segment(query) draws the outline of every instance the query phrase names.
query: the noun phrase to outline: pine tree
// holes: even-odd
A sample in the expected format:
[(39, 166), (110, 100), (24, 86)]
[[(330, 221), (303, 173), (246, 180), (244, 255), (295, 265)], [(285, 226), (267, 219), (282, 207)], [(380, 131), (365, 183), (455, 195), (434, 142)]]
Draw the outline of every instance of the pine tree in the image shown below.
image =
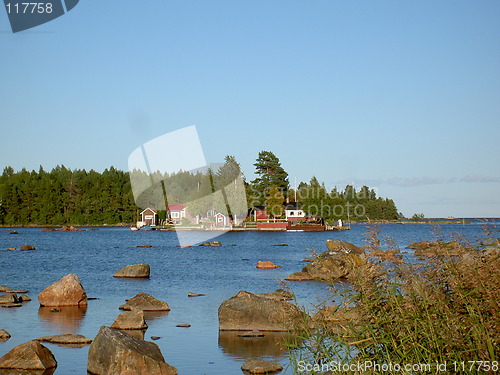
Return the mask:
[(266, 196), (271, 188), (275, 187), (281, 191), (284, 197), (286, 197), (289, 185), (288, 178), (288, 174), (282, 167), (278, 157), (273, 153), (269, 151), (261, 151), (258, 156), (254, 165), (256, 168), (255, 174), (259, 176), (252, 182), (252, 190), (251, 195), (253, 206), (259, 205), (263, 204)]

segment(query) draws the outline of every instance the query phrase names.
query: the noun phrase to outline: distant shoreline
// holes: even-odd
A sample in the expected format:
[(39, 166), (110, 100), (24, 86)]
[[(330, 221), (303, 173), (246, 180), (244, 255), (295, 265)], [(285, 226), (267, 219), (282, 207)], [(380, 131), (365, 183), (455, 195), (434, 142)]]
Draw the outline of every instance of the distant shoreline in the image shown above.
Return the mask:
[[(487, 218), (458, 218), (452, 219), (434, 218), (416, 222), (410, 221), (388, 221), (384, 220), (362, 221), (351, 222), (350, 225), (380, 225), (384, 224), (399, 225), (411, 225), (434, 224), (468, 224), (479, 221), (484, 220), (486, 224), (489, 220), (500, 220), (500, 217), (489, 217)], [(77, 228), (96, 228), (119, 227), (130, 227), (136, 225), (133, 223), (118, 223), (114, 224), (76, 224), (54, 225), (46, 225), (34, 224), (24, 225), (20, 224), (10, 225), (1, 224), (0, 228), (61, 228), (65, 226), (69, 227), (71, 226)], [(253, 228), (249, 228), (235, 227), (235, 231), (256, 230)], [(177, 229), (183, 229), (181, 227)], [(176, 228), (172, 228), (173, 231)]]

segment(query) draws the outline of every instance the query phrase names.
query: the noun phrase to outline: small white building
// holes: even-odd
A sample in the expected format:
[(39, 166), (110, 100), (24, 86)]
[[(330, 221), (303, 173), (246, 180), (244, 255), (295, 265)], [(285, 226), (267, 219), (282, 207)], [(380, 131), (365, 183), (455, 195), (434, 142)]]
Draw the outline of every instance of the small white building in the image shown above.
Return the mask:
[(182, 220), (183, 219), (187, 217), (187, 208), (185, 205), (179, 204), (172, 204), (167, 206), (167, 218), (174, 224), (181, 224)]
[(147, 208), (143, 210), (140, 214), (141, 220), (137, 223), (137, 227), (141, 227), (147, 225), (156, 225), (157, 221), (157, 210), (147, 207)]
[(289, 222), (294, 222), (305, 221), (306, 217), (306, 216), (305, 212), (301, 209), (301, 203), (299, 202), (293, 202), (286, 205), (285, 210), (286, 220)]

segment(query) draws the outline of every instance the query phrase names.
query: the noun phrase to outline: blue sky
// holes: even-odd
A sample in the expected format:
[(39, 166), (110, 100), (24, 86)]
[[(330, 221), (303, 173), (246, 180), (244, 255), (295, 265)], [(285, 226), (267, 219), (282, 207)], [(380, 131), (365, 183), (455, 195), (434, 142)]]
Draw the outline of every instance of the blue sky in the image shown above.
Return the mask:
[(366, 184), (377, 189), (380, 196), (393, 198), (404, 215), (423, 212), (428, 217), (452, 216), (463, 217), (500, 216), (500, 20), (500, 2), (496, 0), (466, 1), (413, 1), (255, 0), (109, 1), (83, 0), (69, 13), (51, 22), (20, 33), (11, 33), (5, 10), (0, 11), (0, 164), (20, 169), (51, 168), (61, 163), (68, 167), (101, 170), (112, 165), (127, 170), (127, 157), (136, 147), (156, 137), (185, 126), (196, 125), (208, 161), (220, 162), (226, 154), (236, 155), (249, 181), (255, 178), (253, 164), (260, 150), (274, 151), (293, 181), (308, 180), (314, 175), (328, 187)]

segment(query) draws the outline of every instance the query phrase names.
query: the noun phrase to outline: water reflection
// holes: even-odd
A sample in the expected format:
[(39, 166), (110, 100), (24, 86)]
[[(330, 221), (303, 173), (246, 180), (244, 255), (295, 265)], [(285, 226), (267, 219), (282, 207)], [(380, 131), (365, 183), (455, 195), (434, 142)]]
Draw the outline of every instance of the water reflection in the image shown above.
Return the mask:
[(169, 311), (144, 311), (144, 319), (146, 322), (155, 320), (168, 315)]
[(243, 358), (266, 356), (272, 356), (279, 357), (284, 355), (287, 349), (286, 343), (292, 340), (298, 340), (297, 336), (287, 332), (261, 332), (265, 335), (262, 337), (240, 337), (245, 332), (237, 331), (219, 331), (219, 346), (224, 353), (234, 357)]
[(53, 308), (55, 307), (45, 307), (41, 306), (38, 311), (39, 319), (44, 323), (55, 326), (60, 329), (61, 329), (66, 333), (78, 333), (82, 322), (85, 316), (87, 310), (86, 306), (82, 307), (78, 306), (68, 306)]

